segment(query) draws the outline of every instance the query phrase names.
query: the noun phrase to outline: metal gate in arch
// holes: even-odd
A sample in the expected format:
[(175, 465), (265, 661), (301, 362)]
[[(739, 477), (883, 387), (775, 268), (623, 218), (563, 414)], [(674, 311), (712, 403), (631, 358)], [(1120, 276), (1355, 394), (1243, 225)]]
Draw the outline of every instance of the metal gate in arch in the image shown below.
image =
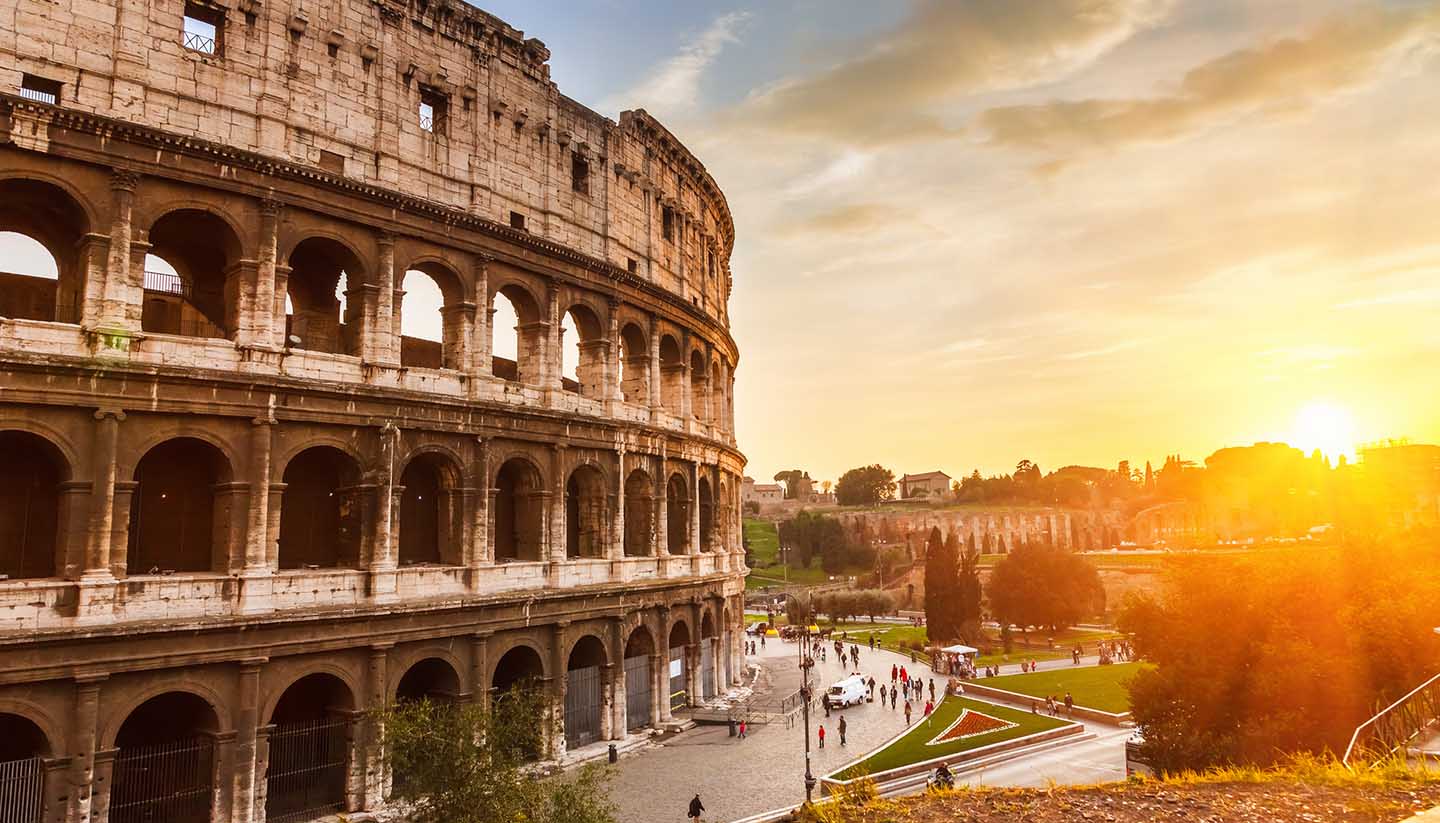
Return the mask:
[(598, 665), (568, 671), (565, 699), (564, 722), (567, 748), (573, 749), (601, 740), (601, 714), (603, 702), (601, 670)]
[(277, 725), (270, 734), (267, 779), (266, 823), (299, 823), (344, 810), (349, 757), (350, 721), (344, 718), (324, 718)]
[(211, 817), (214, 758), (213, 740), (209, 737), (194, 737), (166, 743), (120, 748), (114, 761), (109, 819), (113, 823), (152, 823), (159, 820), (168, 823), (208, 823)]
[(701, 655), (701, 682), (700, 691), (703, 699), (708, 700), (716, 697), (715, 684), (715, 659), (713, 642), (708, 638), (702, 642)]
[(685, 653), (686, 649), (682, 646), (669, 648), (669, 668), (668, 672), (669, 696), (669, 705), (672, 710), (685, 706), (688, 702), (688, 695), (686, 689), (686, 673), (687, 665)]
[(648, 655), (624, 659), (627, 729), (634, 730), (650, 725), (653, 687), (650, 665), (650, 659)]
[(43, 799), (44, 777), (42, 760), (39, 756), (0, 763), (0, 821), (14, 821), (18, 823), (39, 823), (43, 810)]

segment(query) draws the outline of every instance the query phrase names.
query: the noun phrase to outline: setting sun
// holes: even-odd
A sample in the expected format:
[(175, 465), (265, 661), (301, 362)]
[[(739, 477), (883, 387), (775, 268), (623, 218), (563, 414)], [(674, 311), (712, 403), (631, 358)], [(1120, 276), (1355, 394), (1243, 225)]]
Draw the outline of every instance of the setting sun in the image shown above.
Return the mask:
[(1316, 401), (1303, 406), (1297, 414), (1287, 442), (1307, 453), (1317, 448), (1327, 457), (1334, 460), (1343, 454), (1353, 459), (1355, 447), (1355, 427), (1353, 417), (1346, 408), (1330, 402)]

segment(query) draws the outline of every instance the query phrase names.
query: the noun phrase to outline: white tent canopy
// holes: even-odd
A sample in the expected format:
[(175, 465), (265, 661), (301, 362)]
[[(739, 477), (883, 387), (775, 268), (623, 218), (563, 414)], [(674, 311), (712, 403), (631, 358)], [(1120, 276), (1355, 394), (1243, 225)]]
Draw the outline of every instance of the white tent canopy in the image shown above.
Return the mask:
[(948, 647), (944, 647), (941, 651), (952, 654), (968, 656), (973, 655), (978, 653), (978, 648), (957, 644)]

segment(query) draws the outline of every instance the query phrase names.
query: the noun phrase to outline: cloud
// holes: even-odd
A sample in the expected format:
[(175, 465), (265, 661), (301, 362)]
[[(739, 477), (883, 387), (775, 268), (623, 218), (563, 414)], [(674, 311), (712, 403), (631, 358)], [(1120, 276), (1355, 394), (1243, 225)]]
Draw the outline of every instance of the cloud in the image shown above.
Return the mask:
[(812, 215), (790, 221), (781, 228), (786, 236), (804, 236), (817, 233), (849, 236), (872, 235), (882, 232), (915, 232), (932, 236), (940, 235), (939, 231), (921, 219), (912, 210), (896, 208), (877, 203), (862, 202), (834, 207)]
[(1162, 17), (1171, 6), (1171, 0), (917, 0), (911, 14), (897, 27), (862, 49), (858, 55), (810, 75), (786, 80), (748, 99), (737, 113), (741, 119), (760, 127), (806, 136), (817, 136), (854, 144), (882, 144), (957, 134), (934, 109), (961, 94), (1022, 86), (1075, 71)]
[(679, 52), (646, 74), (646, 79), (638, 85), (603, 102), (602, 107), (615, 110), (642, 107), (656, 114), (672, 114), (694, 110), (698, 105), (700, 81), (705, 71), (728, 45), (739, 42), (739, 34), (752, 15), (745, 10), (720, 15), (705, 29), (684, 45)]
[[(1280, 39), (1256, 48), (1235, 51), (1189, 70), (1173, 94), (1144, 99), (1091, 99), (991, 108), (979, 116), (978, 125), (994, 145), (1070, 153), (1090, 147), (1175, 139), (1216, 123), (1253, 112), (1283, 114), (1306, 109), (1320, 99), (1370, 84), (1385, 67), (1412, 48), (1435, 49), (1440, 12), (1433, 8), (1401, 10), (1373, 7), (1328, 20), (1302, 37)], [(1054, 160), (1044, 170), (1054, 171)]]

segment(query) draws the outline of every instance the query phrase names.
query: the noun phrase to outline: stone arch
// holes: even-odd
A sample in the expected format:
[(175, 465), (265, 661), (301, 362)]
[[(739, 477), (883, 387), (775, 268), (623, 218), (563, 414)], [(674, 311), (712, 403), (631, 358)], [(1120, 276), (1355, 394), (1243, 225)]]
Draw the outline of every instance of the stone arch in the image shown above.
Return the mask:
[(395, 688), (394, 698), (398, 702), (428, 699), (432, 702), (454, 703), (462, 693), (461, 680), (457, 669), (452, 662), (441, 657), (428, 656), (408, 666)]
[(543, 559), (542, 555), (545, 521), (545, 489), (543, 472), (527, 457), (517, 455), (505, 460), (497, 470), (494, 489), (494, 560), (499, 561), (538, 561)]
[(713, 529), (715, 524), (715, 500), (710, 480), (702, 473), (697, 484), (697, 502), (699, 509), (699, 551), (704, 552), (714, 551)]
[(661, 337), (659, 348), (661, 379), (661, 404), (669, 414), (679, 415), (682, 411), (684, 394), (687, 390), (686, 381), (686, 364), (681, 352), (680, 344), (674, 336), (666, 334)]
[(707, 606), (702, 611), (700, 633), (701, 639), (708, 639), (717, 636), (717, 630), (712, 608)]
[(620, 328), (620, 338), (616, 347), (616, 365), (619, 370), (621, 391), (625, 402), (638, 405), (649, 405), (650, 361), (648, 338), (640, 324), (633, 322), (627, 322)]
[(137, 485), (131, 498), (127, 554), (127, 573), (131, 575), (222, 570), (228, 564), (231, 506), (237, 502), (224, 491), (232, 475), (231, 463), (223, 450), (212, 443), (190, 435), (167, 439), (147, 450), (135, 466), (133, 478)]
[(650, 475), (643, 469), (638, 468), (631, 471), (626, 479), (624, 488), (625, 502), (624, 507), (625, 517), (624, 552), (625, 556), (648, 556), (654, 554), (653, 539), (653, 506), (654, 490)]
[(566, 514), (566, 554), (568, 558), (601, 558), (605, 556), (606, 540), (609, 522), (606, 478), (603, 471), (594, 464), (586, 463), (574, 468), (567, 481), (565, 498)]
[(351, 296), (357, 285), (368, 282), (362, 256), (347, 241), (328, 233), (314, 232), (295, 242), (286, 259), (291, 270), (286, 281), (286, 347), (337, 354), (358, 355), (362, 345), (357, 335), (358, 319), (364, 307), (359, 295)]
[(285, 461), (278, 545), (278, 563), (280, 569), (315, 568), (357, 568), (360, 560), (362, 492), (359, 488), (362, 478), (361, 466), (354, 457), (332, 446), (318, 445), (302, 450)]
[(462, 503), (463, 471), (457, 458), (447, 450), (428, 448), (419, 451), (406, 461), (397, 481), (402, 488), (398, 536), (398, 560), (402, 565), (425, 564), (441, 564), (456, 565), (462, 562), (463, 542), (463, 507)]
[[(216, 702), (191, 690), (171, 690), (149, 696), (125, 714), (114, 735), (115, 757), (111, 776), (109, 806), (112, 819), (162, 819), (179, 823), (204, 823), (211, 819), (217, 783), (216, 736), (222, 729)], [(157, 772), (167, 776), (162, 783), (150, 777)]]
[(691, 403), (691, 417), (706, 423), (711, 419), (709, 404), (710, 394), (707, 387), (707, 380), (708, 370), (704, 354), (698, 348), (691, 351), (688, 371), (690, 399)]
[(692, 504), (688, 483), (683, 473), (677, 471), (670, 474), (666, 487), (667, 551), (673, 555), (689, 554), (692, 550), (690, 538), (690, 508)]
[[(599, 313), (584, 301), (573, 304), (563, 313), (561, 335), (562, 385), (566, 389), (592, 399), (604, 399), (606, 351), (609, 345)], [(565, 334), (573, 334), (576, 340), (573, 344), (566, 341)]]
[(467, 332), (474, 306), (466, 301), (468, 289), (465, 280), (448, 262), (432, 257), (423, 257), (413, 262), (403, 270), (400, 292), (396, 296), (398, 303), (394, 308), (399, 324), (401, 365), (408, 367), (463, 369), (468, 348)]
[(240, 266), (244, 253), (240, 230), (223, 212), (202, 203), (170, 209), (157, 217), (148, 229), (147, 237), (150, 244), (143, 273), (144, 299), (141, 318), (142, 329), (147, 332), (195, 337), (232, 338), (239, 323), (238, 311), (242, 288)]
[(30, 432), (0, 428), (0, 453), (6, 456), (7, 470), (0, 472), (0, 573), (12, 579), (31, 579), (56, 577), (64, 566), (63, 552), (66, 542), (63, 532), (67, 502), (62, 492), (62, 485), (71, 477), (71, 465), (58, 447), (49, 439)]
[(489, 677), (489, 688), (496, 693), (500, 693), (531, 680), (543, 680), (547, 675), (542, 651), (526, 639), (516, 639), (499, 651)]
[[(490, 327), (492, 338), (492, 370), (496, 377), (529, 385), (539, 385), (543, 377), (542, 364), (548, 325), (542, 309), (543, 305), (529, 285), (517, 278), (504, 278), (497, 284), (487, 302), (493, 318)], [(513, 317), (513, 332), (502, 332), (502, 327), (510, 323)]]
[(347, 678), (325, 671), (314, 671), (295, 677), (279, 695), (265, 716), (270, 726), (266, 764), (265, 819), (302, 819), (305, 814), (315, 815), (345, 809), (353, 755), (351, 727), (357, 706), (356, 691)]
[[(13, 712), (0, 708), (0, 763), (54, 756), (56, 737), (46, 731), (43, 725), (27, 713)], [(0, 797), (3, 797), (3, 787), (0, 787)]]
[(626, 729), (633, 730), (651, 725), (654, 700), (654, 685), (656, 674), (654, 661), (659, 652), (652, 630), (642, 622), (629, 632), (621, 654), (625, 684), (626, 708)]
[(693, 642), (691, 629), (686, 618), (677, 617), (671, 619), (667, 645), (670, 649), (688, 645)]
[(585, 634), (577, 639), (567, 655), (564, 730), (567, 747), (573, 749), (598, 741), (601, 737), (603, 728), (602, 717), (604, 702), (603, 671), (609, 660), (603, 641), (593, 634)]
[(8, 272), (0, 275), (0, 317), (32, 320), (77, 323), (82, 319), (86, 279), (90, 267), (82, 248), (83, 240), (95, 224), (93, 208), (68, 183), (27, 173), (23, 176), (0, 176), (0, 233), (13, 232), (26, 237), (41, 245), (54, 263), (55, 277), (50, 279), (49, 272)]

